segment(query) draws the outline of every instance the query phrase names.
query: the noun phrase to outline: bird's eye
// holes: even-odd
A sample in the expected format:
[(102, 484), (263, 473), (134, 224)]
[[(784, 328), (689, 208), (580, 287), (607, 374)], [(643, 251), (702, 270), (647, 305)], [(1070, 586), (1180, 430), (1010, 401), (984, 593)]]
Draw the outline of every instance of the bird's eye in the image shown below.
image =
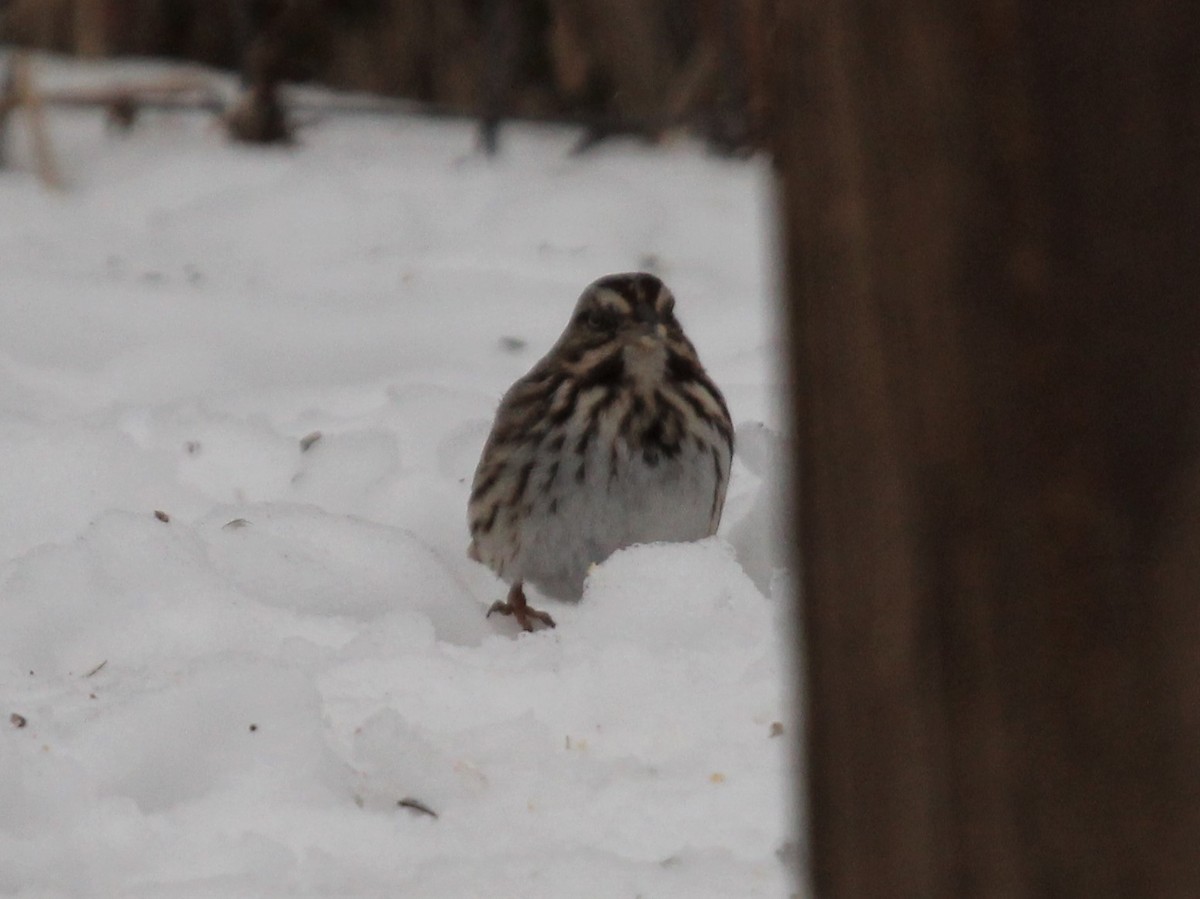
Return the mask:
[(616, 315), (611, 311), (601, 308), (594, 308), (588, 311), (586, 318), (586, 322), (591, 329), (604, 331), (613, 330), (616, 326)]

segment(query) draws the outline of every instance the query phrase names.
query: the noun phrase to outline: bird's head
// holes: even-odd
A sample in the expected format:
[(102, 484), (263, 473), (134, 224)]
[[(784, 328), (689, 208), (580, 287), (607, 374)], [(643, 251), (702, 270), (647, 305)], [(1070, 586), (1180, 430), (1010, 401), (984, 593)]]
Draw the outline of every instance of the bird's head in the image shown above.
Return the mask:
[(657, 276), (645, 273), (622, 273), (602, 277), (588, 286), (577, 301), (568, 330), (588, 342), (617, 339), (623, 343), (641, 341), (645, 338), (667, 339), (672, 330), (679, 331), (679, 325), (674, 316), (675, 299), (671, 292)]

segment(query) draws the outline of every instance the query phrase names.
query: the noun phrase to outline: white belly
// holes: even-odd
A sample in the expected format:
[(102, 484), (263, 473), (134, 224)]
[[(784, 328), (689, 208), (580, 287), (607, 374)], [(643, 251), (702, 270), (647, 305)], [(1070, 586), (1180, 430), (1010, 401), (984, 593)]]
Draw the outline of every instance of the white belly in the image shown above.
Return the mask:
[[(559, 598), (578, 598), (589, 568), (620, 548), (639, 543), (698, 540), (715, 532), (724, 498), (724, 479), (730, 467), (729, 451), (713, 433), (714, 442), (701, 446), (689, 438), (674, 458), (658, 458), (656, 464), (649, 464), (640, 450), (631, 452), (624, 440), (617, 441), (615, 456), (608, 441), (595, 440), (584, 457), (566, 454), (555, 477), (562, 482), (537, 494), (533, 507), (520, 526), (520, 548), (507, 575), (528, 580), (546, 594)], [(534, 470), (533, 483), (542, 483), (547, 472)], [(583, 463), (583, 482), (578, 481), (579, 462)]]

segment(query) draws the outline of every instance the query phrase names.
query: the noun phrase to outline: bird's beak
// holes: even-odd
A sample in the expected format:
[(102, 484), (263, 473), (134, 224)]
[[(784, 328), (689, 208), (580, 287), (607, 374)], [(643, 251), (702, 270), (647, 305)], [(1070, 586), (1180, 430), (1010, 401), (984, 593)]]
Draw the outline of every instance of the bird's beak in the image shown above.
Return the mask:
[(666, 336), (666, 330), (665, 326), (657, 322), (643, 322), (639, 327), (637, 333), (636, 342), (641, 345), (647, 348), (653, 348), (662, 342)]
[(636, 340), (648, 347), (652, 346), (661, 340), (665, 335), (665, 330), (654, 309), (643, 307), (636, 312), (638, 325)]

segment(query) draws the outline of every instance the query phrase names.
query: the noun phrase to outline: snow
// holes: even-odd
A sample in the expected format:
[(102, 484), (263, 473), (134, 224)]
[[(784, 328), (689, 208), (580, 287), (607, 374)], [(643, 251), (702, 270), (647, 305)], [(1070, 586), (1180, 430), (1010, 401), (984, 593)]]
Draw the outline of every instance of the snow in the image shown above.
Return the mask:
[[(577, 134), (554, 128), (505, 128), (500, 159), (480, 158), (470, 124), (406, 118), (327, 117), (304, 130), (300, 147), (281, 151), (230, 146), (201, 114), (146, 112), (131, 135), (110, 135), (95, 111), (54, 111), (49, 121), (68, 189), (54, 194), (36, 184), (20, 120), (9, 137), (13, 168), (0, 175), (0, 632), (0, 894), (26, 896), (785, 897), (795, 890), (790, 750), (799, 731), (787, 686), (789, 580), (778, 534), (783, 461), (766, 162), (717, 160), (686, 140), (653, 148), (615, 141), (581, 157), (569, 154)], [(499, 396), (554, 341), (582, 286), (603, 273), (651, 267), (679, 297), (679, 313), (738, 423), (739, 449), (721, 533), (703, 543), (630, 547), (593, 570), (580, 604), (534, 599), (559, 621), (557, 630), (520, 635), (511, 620), (483, 616), (505, 585), (465, 555), (467, 487)], [(49, 63), (40, 70), (46, 85), (90, 84), (162, 71), (154, 65)]]

